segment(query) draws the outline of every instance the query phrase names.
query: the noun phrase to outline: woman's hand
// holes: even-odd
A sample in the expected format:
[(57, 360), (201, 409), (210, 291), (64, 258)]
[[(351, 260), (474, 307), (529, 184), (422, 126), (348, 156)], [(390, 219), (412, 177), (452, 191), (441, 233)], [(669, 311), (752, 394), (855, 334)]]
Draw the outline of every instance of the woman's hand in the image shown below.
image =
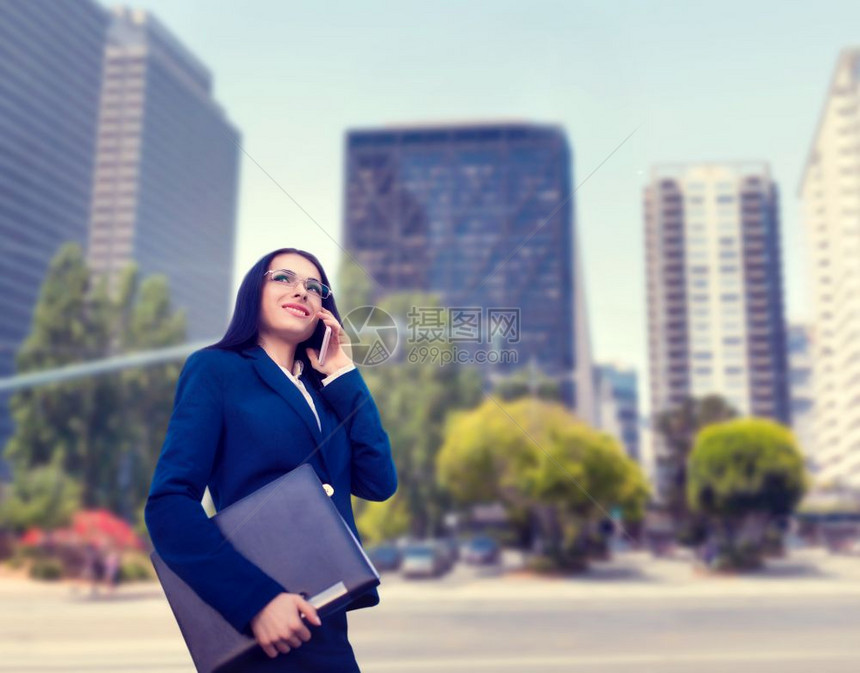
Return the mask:
[(323, 323), (331, 327), (332, 331), (328, 346), (327, 357), (323, 366), (319, 365), (317, 349), (306, 348), (310, 362), (315, 370), (327, 376), (341, 368), (352, 363), (351, 355), (346, 351), (352, 351), (348, 335), (331, 312), (326, 309), (320, 308), (317, 314)]
[(320, 627), (321, 621), (315, 608), (300, 595), (291, 593), (281, 593), (269, 602), (251, 621), (252, 630), (258, 643), (270, 658), (276, 657), (279, 652), (286, 654), (292, 649), (300, 647), (303, 643), (309, 641), (311, 637), (310, 631), (302, 620), (302, 613), (307, 617), (310, 623)]

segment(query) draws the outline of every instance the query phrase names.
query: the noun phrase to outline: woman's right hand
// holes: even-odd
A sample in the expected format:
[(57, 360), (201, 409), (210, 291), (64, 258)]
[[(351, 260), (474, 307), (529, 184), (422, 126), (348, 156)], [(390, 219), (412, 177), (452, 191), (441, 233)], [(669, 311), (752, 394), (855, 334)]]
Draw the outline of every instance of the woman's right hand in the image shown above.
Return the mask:
[(321, 626), (321, 621), (314, 607), (299, 594), (281, 593), (269, 602), (250, 622), (256, 640), (270, 658), (276, 657), (279, 652), (286, 654), (292, 649), (300, 647), (302, 643), (310, 640), (312, 634), (302, 620), (302, 612), (311, 623), (317, 626)]

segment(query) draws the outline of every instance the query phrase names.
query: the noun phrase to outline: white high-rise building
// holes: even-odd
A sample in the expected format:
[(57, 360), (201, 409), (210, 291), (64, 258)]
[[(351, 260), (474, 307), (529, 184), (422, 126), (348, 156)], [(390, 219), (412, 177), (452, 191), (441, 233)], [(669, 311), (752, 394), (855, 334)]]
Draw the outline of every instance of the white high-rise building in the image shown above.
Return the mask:
[(820, 471), (817, 482), (822, 486), (839, 486), (860, 489), (860, 49), (843, 50), (839, 56), (803, 173), (800, 186), (810, 265), (815, 337), (813, 352), (815, 403), (814, 438)]
[(807, 467), (815, 474), (818, 470), (818, 456), (816, 455), (813, 431), (814, 413), (814, 393), (811, 349), (813, 340), (812, 333), (808, 326), (801, 324), (791, 324), (788, 329), (788, 352), (791, 387), (791, 408), (792, 428), (799, 446), (804, 455)]
[[(760, 162), (665, 164), (654, 168), (644, 194), (647, 258), (651, 399), (652, 417), (681, 404), (687, 398), (719, 394), (741, 414), (771, 418), (786, 424), (790, 423), (780, 244), (778, 190), (765, 163)], [(665, 458), (658, 440), (656, 450), (659, 491), (669, 474), (661, 474), (661, 458)]]

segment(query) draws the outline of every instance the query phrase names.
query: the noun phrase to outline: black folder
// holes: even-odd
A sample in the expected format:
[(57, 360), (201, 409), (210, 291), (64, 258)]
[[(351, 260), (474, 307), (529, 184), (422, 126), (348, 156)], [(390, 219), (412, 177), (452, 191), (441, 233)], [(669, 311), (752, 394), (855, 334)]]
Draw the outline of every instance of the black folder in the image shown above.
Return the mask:
[[(293, 593), (302, 593), (323, 617), (344, 608), (359, 596), (379, 585), (379, 575), (358, 541), (326, 493), (313, 468), (308, 464), (304, 464), (220, 511), (212, 519), (238, 551)], [(253, 638), (238, 631), (167, 566), (157, 552), (152, 552), (151, 559), (197, 670), (206, 673), (253, 670), (253, 662), (269, 659)]]

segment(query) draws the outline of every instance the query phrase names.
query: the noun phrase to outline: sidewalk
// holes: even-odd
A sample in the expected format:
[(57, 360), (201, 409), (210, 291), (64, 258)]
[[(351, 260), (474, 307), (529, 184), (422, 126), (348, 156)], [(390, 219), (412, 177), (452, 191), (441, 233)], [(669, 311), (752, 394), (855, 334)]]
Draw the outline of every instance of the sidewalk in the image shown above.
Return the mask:
[[(656, 599), (665, 598), (692, 599), (705, 597), (860, 596), (860, 557), (830, 555), (822, 550), (797, 550), (786, 559), (770, 560), (763, 571), (738, 575), (702, 575), (687, 560), (655, 559), (642, 552), (622, 553), (611, 561), (594, 563), (587, 573), (561, 578), (547, 578), (516, 570), (505, 572), (472, 568), (460, 570), (440, 580), (407, 581), (396, 574), (383, 573), (380, 593), (383, 601), (441, 601), (500, 600), (543, 601)], [(163, 599), (162, 589), (156, 581), (121, 584), (110, 594), (101, 586), (96, 596), (90, 596), (90, 584), (78, 581), (43, 582), (4, 572), (0, 577), (0, 595), (63, 596), (82, 601)]]
[(545, 578), (522, 572), (511, 572), (497, 576), (480, 577), (454, 584), (443, 582), (407, 582), (396, 576), (384, 575), (380, 593), (383, 600), (465, 600), (580, 601), (597, 600), (674, 599), (768, 597), (837, 596), (860, 597), (860, 557), (833, 556), (822, 550), (801, 550), (784, 559), (770, 560), (764, 570), (753, 573), (734, 575), (707, 575), (696, 570), (689, 560), (653, 559), (646, 553), (625, 553), (610, 561), (592, 564), (590, 570), (582, 575), (562, 578)]

